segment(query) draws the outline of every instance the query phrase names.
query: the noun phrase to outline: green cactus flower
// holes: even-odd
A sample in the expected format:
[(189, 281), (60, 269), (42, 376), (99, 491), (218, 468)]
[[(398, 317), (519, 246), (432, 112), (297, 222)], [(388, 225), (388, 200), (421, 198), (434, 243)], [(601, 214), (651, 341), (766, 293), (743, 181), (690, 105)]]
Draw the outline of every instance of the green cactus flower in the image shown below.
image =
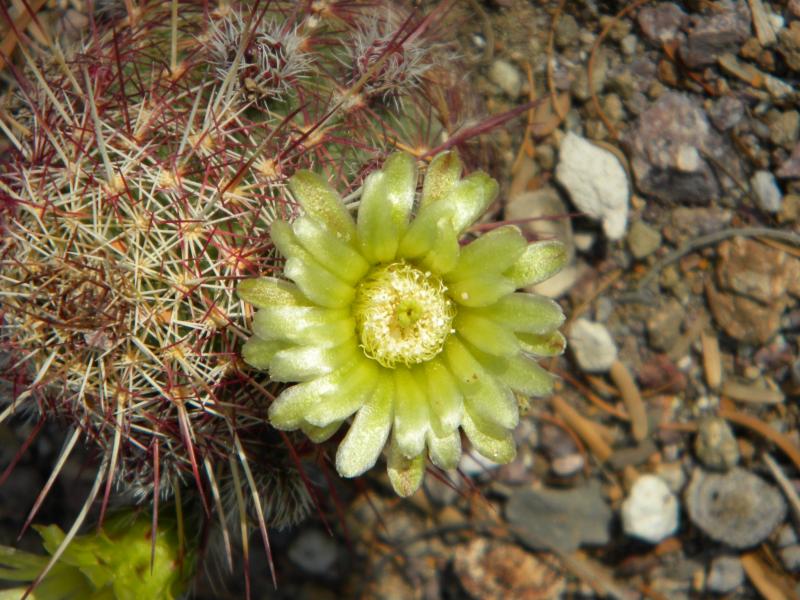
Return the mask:
[[(182, 557), (175, 522), (169, 519), (160, 519), (156, 541), (153, 546), (151, 520), (149, 515), (123, 512), (106, 520), (102, 529), (74, 538), (59, 559), (28, 597), (37, 600), (85, 599), (90, 600), (137, 600), (143, 598), (169, 600), (180, 597), (188, 590), (189, 579), (194, 571), (192, 557)], [(0, 580), (28, 582), (34, 581), (49, 563), (49, 557), (0, 546)], [(41, 536), (46, 553), (53, 556), (66, 537), (58, 526), (34, 526)], [(0, 598), (20, 597), (25, 588), (0, 591)]]
[(461, 456), (461, 428), (477, 453), (500, 464), (512, 461), (516, 451), (512, 433), (519, 420), (518, 395), (541, 396), (552, 392), (552, 377), (534, 359), (563, 352), (565, 341), (558, 329), (565, 318), (558, 304), (544, 297), (515, 291), (553, 276), (565, 264), (566, 250), (558, 241), (527, 243), (517, 226), (501, 226), (462, 247), (458, 240), (495, 199), (498, 184), (482, 171), (461, 178), (462, 164), (454, 152), (438, 154), (428, 167), (420, 195), (417, 200), (417, 166), (412, 156), (399, 152), (389, 157), (381, 170), (371, 173), (364, 182), (357, 217), (354, 221), (337, 192), (321, 177), (307, 170), (296, 173), (289, 182), (290, 191), (305, 212), (291, 224), (277, 220), (272, 226), (272, 240), (286, 259), (284, 275), (293, 282), (268, 277), (243, 281), (238, 288), (239, 297), (258, 308), (253, 321), (254, 336), (243, 346), (243, 359), (255, 368), (268, 369), (273, 380), (299, 383), (284, 390), (269, 408), (271, 424), (282, 430), (302, 429), (314, 442), (325, 441), (352, 417), (348, 431), (338, 448), (335, 465), (342, 476), (354, 478), (372, 467), (388, 443), (388, 474), (395, 491), (403, 497), (412, 494), (422, 482), (425, 450), (434, 464), (444, 469), (455, 468)]

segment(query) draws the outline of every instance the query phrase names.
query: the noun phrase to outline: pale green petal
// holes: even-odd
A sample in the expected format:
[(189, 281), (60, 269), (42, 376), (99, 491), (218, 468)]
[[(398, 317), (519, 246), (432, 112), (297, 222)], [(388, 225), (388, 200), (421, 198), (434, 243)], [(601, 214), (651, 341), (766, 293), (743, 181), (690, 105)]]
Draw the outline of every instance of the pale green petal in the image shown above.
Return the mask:
[(423, 479), (425, 469), (424, 454), (420, 454), (411, 459), (405, 457), (393, 439), (389, 449), (387, 460), (387, 470), (390, 481), (395, 492), (402, 497), (407, 497), (411, 495), (419, 489)]
[(496, 303), (499, 299), (512, 293), (516, 288), (511, 281), (497, 274), (489, 274), (484, 276), (458, 281), (448, 285), (449, 294), (451, 298), (460, 304), (470, 307), (481, 307)]
[(369, 266), (368, 262), (354, 249), (313, 218), (303, 216), (293, 222), (293, 231), (297, 240), (313, 257), (319, 264), (347, 284), (354, 285), (367, 273)]
[(300, 428), (309, 439), (314, 443), (319, 444), (326, 441), (335, 434), (342, 425), (343, 421), (336, 421), (325, 427), (318, 427), (305, 422), (300, 423)]
[(338, 449), (336, 457), (336, 467), (339, 474), (344, 477), (354, 477), (362, 474), (374, 465), (387, 442), (393, 421), (395, 386), (393, 379), (388, 373), (380, 377), (375, 391), (358, 411), (348, 432)]
[(498, 191), (497, 183), (483, 172), (476, 172), (454, 185), (446, 197), (421, 209), (401, 241), (398, 251), (398, 255), (405, 258), (416, 258), (430, 251), (436, 239), (440, 221), (445, 220), (459, 236), (478, 218), (482, 215), (494, 199)]
[(410, 154), (398, 152), (391, 155), (384, 164), (382, 169), (369, 175), (365, 181), (358, 213), (357, 228), (360, 248), (365, 257), (373, 263), (388, 262), (395, 258), (400, 238), (405, 234), (413, 205), (417, 179), (417, 172), (414, 158)]
[(270, 225), (270, 239), (283, 257), (288, 258), (298, 258), (302, 260), (307, 260), (312, 259), (311, 254), (302, 246), (294, 233), (291, 225), (285, 221), (277, 220)]
[(562, 355), (566, 347), (566, 339), (560, 331), (556, 331), (546, 334), (536, 334), (520, 332), (516, 334), (522, 348), (526, 352), (538, 357), (550, 357)]
[(452, 269), (458, 260), (460, 252), (460, 247), (457, 234), (453, 228), (450, 221), (443, 219), (437, 224), (436, 233), (436, 237), (430, 250), (418, 260), (419, 266), (435, 273), (444, 273)]
[(505, 273), (515, 284), (517, 288), (527, 287), (545, 280), (551, 277), (561, 270), (567, 264), (568, 254), (566, 246), (558, 241), (542, 241), (529, 244), (522, 256)]
[(466, 246), (462, 249), (460, 257), (454, 269), (447, 273), (444, 278), (448, 282), (477, 278), (490, 274), (499, 274), (514, 264), (525, 251), (527, 243), (517, 226), (509, 225), (492, 230)]
[(277, 352), (286, 348), (288, 344), (282, 340), (264, 340), (254, 336), (249, 339), (242, 347), (242, 357), (245, 362), (251, 366), (261, 370), (267, 370), (272, 359)]
[(506, 464), (512, 461), (516, 455), (516, 446), (511, 431), (484, 421), (468, 408), (463, 417), (462, 427), (467, 437), (476, 451), (486, 458), (500, 464)]
[(286, 382), (295, 382), (306, 381), (330, 372), (353, 360), (359, 351), (355, 336), (343, 344), (332, 347), (308, 346), (297, 346), (281, 350), (275, 353), (269, 364), (270, 378), (275, 381)]
[(454, 378), (443, 362), (438, 358), (424, 363), (424, 369), (426, 376), (428, 400), (431, 411), (431, 425), (437, 436), (444, 436), (456, 430), (460, 424), (463, 412), (463, 397)]
[(553, 389), (553, 376), (533, 359), (520, 353), (514, 356), (506, 357), (493, 356), (474, 348), (469, 348), (481, 365), (513, 390), (527, 396), (545, 397), (551, 394)]
[(355, 297), (355, 289), (338, 278), (329, 271), (311, 259), (305, 261), (298, 258), (291, 258), (286, 261), (284, 272), (287, 277), (293, 280), (304, 294), (312, 301), (319, 305), (334, 308), (349, 306)]
[(420, 204), (420, 209), (440, 200), (448, 195), (452, 188), (460, 179), (463, 168), (460, 158), (456, 152), (448, 151), (436, 155), (432, 160), (426, 171)]
[(261, 278), (242, 280), (237, 287), (237, 294), (240, 299), (253, 305), (257, 308), (264, 308), (279, 305), (307, 305), (308, 302), (297, 287), (292, 283), (272, 277), (261, 277)]
[(476, 313), (494, 320), (515, 331), (538, 334), (547, 334), (552, 332), (563, 324), (565, 317), (558, 303), (548, 298), (528, 293), (514, 293), (504, 297), (492, 306), (476, 309)]
[(443, 437), (437, 437), (432, 431), (428, 433), (427, 440), (428, 451), (432, 462), (438, 467), (447, 470), (456, 468), (459, 462), (461, 455), (461, 440), (460, 433), (456, 430)]
[(355, 238), (355, 224), (337, 191), (323, 178), (319, 175), (307, 170), (302, 170), (295, 173), (289, 180), (289, 187), (296, 200), (308, 214), (316, 218), (327, 226), (335, 235), (348, 242)]
[(499, 188), (497, 182), (486, 173), (478, 171), (471, 174), (457, 183), (446, 196), (432, 206), (442, 203), (451, 205), (453, 213), (453, 223), (457, 232), (462, 233), (476, 221), (486, 210), (494, 200), (497, 195)]
[(468, 309), (461, 309), (458, 314), (453, 324), (457, 332), (465, 339), (477, 348), (492, 355), (509, 356), (517, 354), (520, 350), (519, 342), (513, 333), (496, 322), (472, 312)]
[(282, 430), (290, 430), (297, 429), (305, 420), (305, 415), (319, 400), (322, 395), (332, 392), (337, 392), (341, 386), (343, 371), (335, 372), (308, 382), (297, 384), (284, 390), (269, 407), (269, 415), (270, 423), (276, 428)]
[(430, 427), (430, 411), (425, 392), (417, 382), (422, 373), (419, 369), (410, 370), (403, 367), (397, 367), (394, 373), (396, 392), (394, 419), (394, 438), (403, 454), (409, 458), (416, 456), (424, 451), (426, 434)]
[(354, 335), (355, 323), (348, 310), (311, 307), (283, 307), (263, 308), (256, 312), (253, 322), (253, 330), (256, 336), (265, 340), (278, 339), (301, 345), (332, 346), (341, 344)]
[(516, 399), (510, 389), (485, 369), (469, 351), (464, 344), (459, 341), (456, 336), (451, 336), (445, 344), (444, 352), (448, 368), (455, 378), (464, 397), (465, 405), (472, 407), (473, 413), (478, 413), (482, 418), (505, 428), (514, 428), (519, 422), (519, 407)]
[(305, 415), (305, 420), (312, 425), (323, 427), (334, 421), (346, 419), (362, 407), (364, 403), (372, 394), (378, 382), (379, 368), (375, 362), (360, 356), (356, 359), (352, 369), (341, 368), (333, 373), (339, 374), (341, 378), (338, 388), (335, 392), (330, 392), (319, 398), (317, 403), (308, 409)]

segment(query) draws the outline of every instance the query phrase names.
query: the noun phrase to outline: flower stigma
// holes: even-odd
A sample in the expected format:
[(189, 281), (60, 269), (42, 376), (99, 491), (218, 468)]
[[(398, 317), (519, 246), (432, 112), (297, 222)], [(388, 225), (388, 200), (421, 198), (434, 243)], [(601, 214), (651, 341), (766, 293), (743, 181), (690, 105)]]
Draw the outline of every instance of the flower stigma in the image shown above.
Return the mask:
[(376, 268), (364, 278), (357, 288), (353, 311), (361, 347), (367, 356), (388, 368), (394, 368), (399, 362), (409, 366), (427, 361), (438, 355), (452, 329), (452, 323), (456, 313), (455, 304), (448, 298), (446, 285), (434, 274), (419, 269), (403, 261), (398, 261)]

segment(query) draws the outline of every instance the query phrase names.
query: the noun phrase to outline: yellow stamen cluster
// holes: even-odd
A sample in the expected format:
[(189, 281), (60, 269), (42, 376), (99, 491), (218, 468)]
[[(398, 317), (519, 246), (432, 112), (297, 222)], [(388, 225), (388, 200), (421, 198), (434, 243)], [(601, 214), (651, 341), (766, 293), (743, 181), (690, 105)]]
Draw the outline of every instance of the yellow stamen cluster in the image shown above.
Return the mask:
[(399, 362), (409, 366), (430, 360), (440, 353), (444, 343), (452, 329), (452, 322), (456, 313), (454, 303), (446, 296), (447, 288), (437, 276), (400, 261), (373, 270), (357, 287), (353, 310), (361, 347), (366, 355), (388, 368), (394, 368)]

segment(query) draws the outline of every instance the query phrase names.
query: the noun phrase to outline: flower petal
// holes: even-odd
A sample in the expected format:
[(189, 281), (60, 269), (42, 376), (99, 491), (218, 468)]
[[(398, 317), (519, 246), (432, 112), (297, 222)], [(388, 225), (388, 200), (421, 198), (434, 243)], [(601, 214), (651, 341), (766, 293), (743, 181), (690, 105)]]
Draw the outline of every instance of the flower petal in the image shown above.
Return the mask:
[(522, 348), (526, 352), (538, 357), (550, 357), (562, 355), (566, 347), (566, 339), (562, 333), (557, 331), (547, 334), (536, 334), (519, 332), (516, 334)]
[(424, 474), (424, 455), (420, 454), (411, 459), (403, 455), (395, 441), (393, 440), (390, 446), (387, 461), (387, 472), (394, 491), (401, 497), (407, 497), (413, 494), (420, 486), (422, 482)]
[(347, 310), (312, 307), (301, 307), (275, 306), (257, 311), (253, 321), (253, 330), (256, 336), (265, 340), (284, 340), (301, 345), (330, 346), (341, 344), (355, 333), (355, 323)]
[(350, 305), (355, 297), (355, 290), (352, 286), (348, 285), (329, 271), (314, 261), (304, 261), (298, 258), (291, 258), (285, 262), (284, 274), (294, 281), (306, 296), (312, 301), (319, 305), (334, 308), (340, 308)]
[(482, 277), (489, 274), (499, 274), (514, 264), (525, 251), (527, 244), (518, 227), (510, 225), (492, 230), (466, 246), (461, 251), (461, 255), (454, 269), (447, 273), (444, 278), (448, 282)]
[(500, 464), (506, 464), (512, 461), (516, 455), (516, 446), (511, 431), (486, 422), (475, 414), (471, 409), (467, 408), (463, 419), (462, 426), (465, 433), (476, 451), (486, 458)]
[(395, 394), (395, 385), (392, 377), (388, 375), (380, 376), (376, 389), (372, 395), (358, 411), (348, 432), (338, 449), (336, 457), (336, 467), (339, 474), (344, 477), (354, 477), (362, 474), (374, 465), (386, 443), (392, 426)]
[(314, 443), (319, 444), (326, 441), (335, 434), (342, 425), (343, 421), (336, 421), (325, 427), (318, 427), (305, 422), (300, 423), (300, 428), (309, 439)]
[(431, 426), (437, 436), (444, 436), (454, 431), (460, 424), (463, 412), (463, 397), (453, 376), (441, 360), (435, 359), (425, 363), (424, 367), (427, 383), (428, 400), (431, 411)]
[(496, 377), (515, 391), (527, 396), (543, 397), (552, 394), (554, 376), (542, 367), (533, 359), (520, 353), (514, 356), (506, 357), (493, 356), (475, 349), (470, 349), (480, 363)]
[(496, 322), (472, 312), (468, 309), (461, 309), (454, 321), (453, 326), (460, 335), (478, 349), (493, 355), (502, 356), (509, 356), (517, 354), (520, 350), (519, 341), (513, 333)]
[(357, 228), (360, 250), (371, 263), (388, 262), (395, 258), (400, 238), (405, 234), (414, 201), (417, 179), (417, 172), (414, 158), (409, 154), (397, 152), (391, 155), (386, 161), (382, 169), (369, 175), (365, 181), (357, 218)]
[(459, 431), (454, 431), (443, 437), (437, 437), (432, 431), (428, 433), (427, 440), (428, 451), (432, 462), (438, 467), (447, 470), (456, 468), (459, 462), (461, 455), (461, 439)]
[(345, 241), (352, 241), (355, 236), (355, 224), (337, 191), (323, 178), (319, 175), (307, 170), (302, 170), (295, 173), (289, 180), (289, 187), (292, 193), (305, 212), (321, 221), (335, 234)]
[(553, 240), (537, 242), (529, 244), (525, 251), (519, 258), (505, 273), (515, 284), (517, 288), (521, 288), (536, 284), (551, 277), (561, 270), (568, 262), (568, 252), (566, 247), (562, 242)]
[(268, 370), (270, 362), (277, 352), (286, 348), (287, 342), (280, 340), (264, 340), (254, 335), (242, 347), (242, 358), (248, 365), (261, 370)]
[(452, 269), (458, 260), (460, 252), (460, 247), (457, 234), (449, 220), (443, 219), (437, 223), (435, 240), (429, 251), (420, 258), (418, 262), (420, 266), (435, 273), (444, 273)]
[(444, 348), (445, 358), (450, 371), (454, 376), (464, 396), (465, 406), (471, 406), (473, 413), (479, 414), (481, 418), (504, 428), (514, 428), (519, 422), (519, 408), (518, 403), (509, 387), (497, 380), (495, 376), (485, 370), (464, 345), (456, 336), (451, 336), (446, 343)]
[(275, 381), (288, 382), (302, 382), (328, 373), (355, 359), (358, 348), (354, 337), (342, 344), (332, 347), (308, 346), (296, 346), (278, 351), (273, 357), (269, 364), (270, 378)]
[(296, 238), (318, 263), (337, 277), (350, 285), (354, 285), (365, 275), (369, 268), (369, 263), (354, 249), (313, 218), (304, 216), (295, 220), (293, 224), (293, 231)]
[(378, 368), (374, 362), (360, 356), (355, 360), (352, 368), (342, 368), (333, 372), (341, 377), (337, 390), (319, 397), (317, 402), (306, 411), (305, 419), (308, 423), (320, 427), (328, 426), (333, 421), (346, 419), (362, 407), (364, 403), (372, 394), (378, 382)]
[(305, 415), (319, 400), (320, 396), (332, 391), (336, 393), (341, 385), (342, 374), (340, 370), (325, 376), (289, 387), (282, 392), (269, 407), (269, 420), (274, 427), (281, 430), (290, 430), (297, 429), (305, 420)]
[(402, 367), (395, 368), (394, 376), (396, 388), (396, 397), (394, 413), (394, 438), (401, 452), (408, 458), (412, 458), (424, 452), (426, 434), (430, 427), (430, 411), (425, 393), (417, 383), (417, 379), (421, 374), (421, 370), (417, 369), (412, 370)]
[(443, 219), (450, 223), (453, 229), (459, 236), (482, 214), (495, 198), (498, 190), (497, 183), (483, 172), (476, 172), (455, 184), (447, 195), (441, 199), (422, 208), (402, 239), (398, 251), (398, 255), (405, 258), (416, 258), (430, 251), (436, 238), (438, 224)]
[(239, 283), (236, 291), (240, 299), (253, 305), (257, 308), (265, 308), (277, 305), (307, 305), (308, 303), (298, 288), (290, 282), (270, 277), (263, 277), (244, 280)]
[(460, 304), (470, 307), (481, 307), (496, 303), (499, 299), (512, 293), (516, 288), (512, 282), (506, 278), (496, 274), (489, 274), (479, 277), (458, 281), (448, 285), (449, 294), (451, 298)]
[(271, 227), (271, 237), (274, 244), (284, 256), (288, 258), (284, 270), (284, 274), (295, 282), (304, 295), (314, 302), (323, 306), (338, 307), (345, 306), (351, 302), (356, 291), (315, 260), (309, 251), (302, 246), (289, 225), (281, 221), (274, 221)]
[(500, 323), (515, 331), (538, 334), (548, 334), (557, 329), (564, 321), (565, 317), (558, 303), (548, 298), (528, 293), (514, 293), (502, 298), (493, 306), (477, 309), (475, 312)]
[(446, 197), (453, 187), (460, 179), (463, 168), (460, 158), (456, 152), (449, 151), (438, 154), (433, 158), (426, 171), (420, 203), (420, 209)]

